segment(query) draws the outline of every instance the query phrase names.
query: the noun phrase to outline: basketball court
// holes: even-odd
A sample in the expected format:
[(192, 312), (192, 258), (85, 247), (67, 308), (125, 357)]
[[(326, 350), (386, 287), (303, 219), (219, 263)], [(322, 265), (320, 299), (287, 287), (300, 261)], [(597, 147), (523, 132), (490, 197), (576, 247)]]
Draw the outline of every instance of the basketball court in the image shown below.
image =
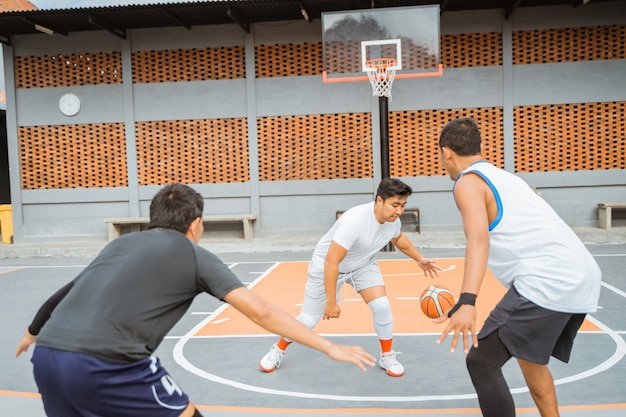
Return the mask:
[[(415, 263), (396, 252), (380, 253), (380, 263), (394, 314), (394, 350), (401, 352), (399, 359), (405, 368), (405, 376), (394, 379), (377, 367), (362, 373), (352, 365), (334, 362), (318, 352), (295, 344), (289, 348), (282, 366), (268, 375), (259, 369), (259, 360), (278, 338), (247, 321), (240, 313), (207, 295), (198, 296), (185, 316), (171, 331), (156, 352), (175, 381), (205, 415), (237, 416), (314, 415), (370, 416), (374, 415), (443, 416), (480, 415), (477, 400), (466, 370), (461, 346), (451, 355), (449, 338), (440, 346), (435, 342), (445, 325), (436, 325), (420, 311), (419, 296), (431, 284), (445, 286), (458, 296), (464, 266), (462, 249), (424, 249), (424, 255), (437, 259), (442, 271), (437, 279), (426, 278)], [(323, 83), (371, 81), (374, 96), (379, 96), (379, 132), (372, 133), (381, 143), (380, 177), (389, 177), (388, 138), (388, 103), (394, 78), (419, 78), (442, 76), (439, 47), (439, 5), (329, 13), (322, 15), (324, 57)], [(626, 321), (623, 312), (626, 307), (626, 244), (590, 246), (604, 273), (599, 312), (589, 315), (578, 335), (569, 366), (553, 360), (550, 367), (556, 382), (563, 417), (617, 417), (626, 414), (626, 390), (622, 381), (626, 370)], [(5, 318), (1, 334), (0, 416), (45, 416), (32, 374), (29, 352), (14, 360), (14, 350), (40, 304), (87, 265), (91, 259), (60, 258), (0, 260), (0, 313)], [(226, 254), (222, 257), (232, 270), (251, 289), (297, 316), (304, 291), (309, 253), (276, 253)], [(342, 288), (341, 319), (321, 322), (315, 330), (338, 343), (360, 345), (377, 357), (379, 349), (368, 308), (350, 286)], [(514, 359), (504, 369), (520, 416), (539, 416)], [(505, 289), (488, 273), (477, 303), (478, 324), (482, 323)]]
[[(319, 352), (294, 344), (289, 349), (281, 367), (268, 375), (258, 368), (259, 359), (277, 339), (242, 317), (240, 313), (206, 295), (197, 297), (186, 315), (175, 327), (156, 352), (175, 380), (206, 415), (241, 416), (298, 415), (439, 415), (446, 416), (481, 415), (464, 363), (464, 356), (460, 347), (455, 354), (450, 354), (450, 337), (440, 346), (434, 342), (444, 326), (433, 324), (419, 309), (419, 295), (432, 283), (445, 286), (458, 295), (463, 269), (462, 249), (424, 249), (425, 256), (436, 258), (443, 271), (437, 279), (426, 278), (416, 265), (399, 253), (381, 253), (379, 257), (394, 315), (395, 326), (394, 349), (403, 353), (398, 357), (407, 370), (402, 378), (392, 378), (376, 366), (363, 373), (352, 365), (334, 362)], [(626, 328), (623, 311), (626, 306), (626, 245), (590, 245), (604, 275), (599, 311), (588, 317), (576, 341), (570, 365), (553, 360), (550, 365), (557, 387), (563, 417), (618, 417), (626, 412), (623, 378), (626, 368), (624, 335)], [(2, 350), (0, 381), (0, 415), (45, 416), (32, 375), (29, 352), (14, 360), (13, 354), (26, 326), (43, 301), (87, 265), (89, 259), (59, 258), (0, 260), (0, 311), (5, 318), (0, 343)], [(234, 273), (253, 290), (296, 315), (302, 298), (309, 253), (226, 254), (222, 257)], [(339, 343), (360, 345), (376, 356), (379, 349), (368, 308), (350, 286), (342, 288), (341, 319), (320, 322), (316, 330)], [(538, 416), (515, 361), (510, 361), (504, 369), (520, 416)], [(490, 273), (485, 279), (477, 308), (480, 324), (504, 290)]]

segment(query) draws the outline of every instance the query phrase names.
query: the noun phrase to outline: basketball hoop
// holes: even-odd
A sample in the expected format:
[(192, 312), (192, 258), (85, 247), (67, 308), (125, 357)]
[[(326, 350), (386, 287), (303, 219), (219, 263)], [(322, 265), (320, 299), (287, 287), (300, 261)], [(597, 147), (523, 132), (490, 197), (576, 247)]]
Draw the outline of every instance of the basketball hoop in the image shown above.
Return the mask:
[(380, 58), (376, 59), (373, 59), (366, 61), (366, 71), (373, 89), (373, 95), (380, 97), (391, 97), (391, 90), (396, 70), (397, 60), (393, 58)]

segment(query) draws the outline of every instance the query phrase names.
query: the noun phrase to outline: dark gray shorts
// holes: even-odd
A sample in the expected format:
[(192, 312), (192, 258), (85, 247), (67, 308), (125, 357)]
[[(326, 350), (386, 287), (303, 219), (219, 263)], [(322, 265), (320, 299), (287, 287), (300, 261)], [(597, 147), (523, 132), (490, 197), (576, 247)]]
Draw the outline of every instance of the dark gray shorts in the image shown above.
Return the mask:
[(513, 357), (539, 364), (547, 364), (551, 355), (566, 363), (568, 363), (574, 339), (587, 314), (575, 314), (552, 311), (536, 305), (519, 294), (515, 288), (511, 287), (489, 315), (478, 335), (479, 340), (497, 330), (499, 338), (509, 351)]

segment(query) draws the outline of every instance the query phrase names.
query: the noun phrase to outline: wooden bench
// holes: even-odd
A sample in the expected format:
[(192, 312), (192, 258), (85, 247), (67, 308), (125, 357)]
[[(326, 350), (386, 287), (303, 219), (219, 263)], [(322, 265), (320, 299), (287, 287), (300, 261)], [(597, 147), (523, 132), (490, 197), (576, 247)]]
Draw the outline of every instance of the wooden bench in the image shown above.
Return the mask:
[(612, 213), (613, 209), (626, 209), (626, 203), (599, 203), (598, 205), (599, 227), (605, 229), (611, 229), (612, 225)]
[[(110, 241), (122, 235), (122, 226), (126, 225), (130, 226), (131, 232), (136, 231), (140, 231), (142, 225), (148, 225), (150, 220), (149, 217), (125, 217), (121, 218), (108, 218), (103, 221), (108, 224), (108, 235), (109, 241)], [(256, 216), (252, 214), (223, 214), (219, 215), (203, 215), (203, 222), (241, 222), (243, 226), (244, 239), (248, 240), (253, 238), (253, 231), (252, 222), (256, 220)]]

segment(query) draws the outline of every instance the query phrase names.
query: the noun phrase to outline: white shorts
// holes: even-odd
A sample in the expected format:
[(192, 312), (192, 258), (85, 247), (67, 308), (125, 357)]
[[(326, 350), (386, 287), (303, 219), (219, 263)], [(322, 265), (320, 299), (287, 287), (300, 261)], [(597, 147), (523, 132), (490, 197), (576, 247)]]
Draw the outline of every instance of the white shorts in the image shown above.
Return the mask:
[[(345, 283), (350, 284), (356, 292), (372, 287), (385, 285), (380, 269), (376, 261), (375, 261), (357, 270), (346, 273), (340, 273), (337, 282), (337, 302), (339, 302), (341, 297), (340, 287)], [(305, 286), (305, 293), (301, 312), (315, 316), (323, 313), (327, 301), (323, 274), (313, 273), (310, 268), (308, 274), (308, 279)]]

